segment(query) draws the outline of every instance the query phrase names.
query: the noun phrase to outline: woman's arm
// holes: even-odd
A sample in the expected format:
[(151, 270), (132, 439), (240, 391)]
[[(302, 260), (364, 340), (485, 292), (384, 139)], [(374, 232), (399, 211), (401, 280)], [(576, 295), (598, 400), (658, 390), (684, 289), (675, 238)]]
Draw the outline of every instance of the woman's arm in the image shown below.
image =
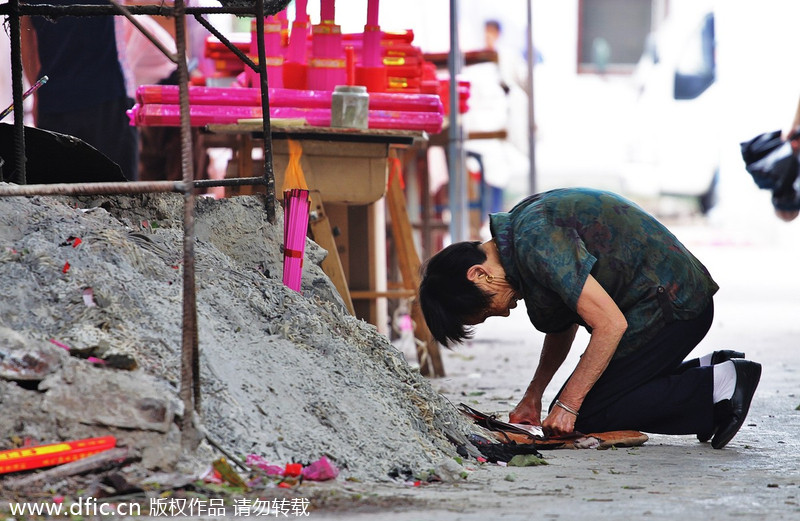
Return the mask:
[(523, 398), (510, 414), (508, 419), (513, 423), (527, 423), (535, 425), (541, 425), (541, 403), (543, 392), (552, 379), (555, 373), (563, 363), (570, 349), (579, 325), (575, 324), (563, 332), (546, 334), (539, 362), (532, 380), (527, 389)]
[[(627, 322), (622, 312), (613, 300), (597, 281), (590, 274), (577, 301), (577, 312), (592, 330), (591, 339), (575, 370), (559, 396), (559, 401), (571, 410), (578, 411), (589, 391), (607, 367), (627, 327)], [(542, 424), (545, 431), (557, 435), (567, 434), (574, 431), (576, 416), (564, 408), (555, 406)]]

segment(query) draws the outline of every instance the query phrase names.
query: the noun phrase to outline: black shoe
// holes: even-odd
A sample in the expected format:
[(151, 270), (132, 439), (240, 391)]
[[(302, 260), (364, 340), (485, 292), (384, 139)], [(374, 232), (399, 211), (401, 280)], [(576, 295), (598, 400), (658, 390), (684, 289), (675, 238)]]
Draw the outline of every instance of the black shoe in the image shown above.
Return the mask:
[[(734, 359), (741, 359), (745, 358), (745, 353), (731, 350), (719, 350), (712, 353), (710, 362), (712, 366)], [(713, 437), (717, 430), (717, 422), (716, 418), (719, 414), (718, 411), (715, 415), (714, 427), (710, 433), (697, 434), (697, 438), (702, 444), (708, 441)]]
[[(723, 420), (716, 425), (716, 431), (711, 442), (713, 449), (721, 449), (734, 437), (745, 421), (752, 399), (760, 379), (762, 368), (759, 363), (738, 359), (733, 360), (737, 378), (733, 395), (729, 401), (729, 413)], [(725, 400), (714, 406), (723, 407)]]
[(716, 365), (732, 359), (745, 359), (745, 353), (731, 350), (719, 350), (713, 352), (711, 356), (711, 365)]
[(713, 425), (712, 429), (709, 433), (697, 434), (697, 439), (702, 443), (708, 442), (716, 433), (720, 424), (728, 420), (732, 413), (731, 401), (727, 399), (714, 404), (713, 409)]

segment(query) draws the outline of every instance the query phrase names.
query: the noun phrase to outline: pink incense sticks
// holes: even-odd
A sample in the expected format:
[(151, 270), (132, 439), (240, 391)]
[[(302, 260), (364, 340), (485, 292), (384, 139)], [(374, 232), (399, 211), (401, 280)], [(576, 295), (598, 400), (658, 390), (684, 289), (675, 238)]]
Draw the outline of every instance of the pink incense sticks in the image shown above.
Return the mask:
[[(441, 131), (443, 124), (443, 117), (442, 113), (424, 112), (411, 112), (387, 110), (369, 110), (368, 126), (371, 129), (419, 130), (435, 134)], [(190, 123), (193, 128), (211, 124), (234, 124), (244, 119), (261, 119), (261, 107), (201, 105), (190, 106)], [(180, 126), (180, 107), (176, 105), (162, 105), (158, 104), (142, 105), (137, 104), (127, 112), (133, 126)], [(331, 123), (331, 108), (322, 108), (270, 107), (270, 115), (271, 119), (301, 119), (311, 126), (329, 127)]]
[[(443, 114), (439, 112), (428, 112), (370, 109), (368, 117), (368, 129), (420, 130), (435, 134), (441, 131), (443, 124)], [(212, 124), (233, 124), (245, 119), (256, 119), (262, 116), (260, 107), (227, 105), (190, 105), (190, 126), (197, 127)], [(180, 106), (164, 104), (137, 104), (127, 112), (133, 126), (180, 126)], [(270, 109), (270, 118), (275, 119), (301, 119), (311, 126), (329, 127), (331, 123), (331, 107), (320, 108), (277, 107), (273, 105)]]
[(309, 192), (300, 161), (302, 153), (302, 147), (298, 141), (288, 139), (289, 153), (289, 160), (285, 171), (283, 187), (284, 193), (283, 205), (284, 209), (284, 262), (283, 283), (289, 288), (299, 292), (301, 287), (303, 259), (309, 218), (310, 204)]
[[(217, 87), (189, 86), (189, 101), (191, 105), (232, 105), (261, 107), (260, 88), (239, 88)], [(179, 89), (177, 85), (143, 85), (137, 88), (135, 96), (137, 104), (179, 104)], [(271, 99), (275, 89), (269, 89)]]
[(302, 189), (292, 189), (284, 192), (284, 260), (283, 283), (291, 289), (300, 292), (301, 286), (303, 261), (310, 207), (309, 191)]
[[(192, 106), (203, 105), (244, 106), (261, 107), (260, 88), (238, 88), (189, 86), (189, 101)], [(425, 112), (444, 113), (440, 96), (431, 94), (388, 93), (371, 93), (369, 101), (369, 110), (388, 110), (414, 112)], [(301, 90), (282, 88), (269, 88), (270, 107), (293, 107), (301, 109), (314, 108), (330, 108), (332, 92), (328, 91)], [(179, 105), (179, 90), (177, 85), (143, 85), (136, 90), (136, 102), (142, 105), (156, 104)]]

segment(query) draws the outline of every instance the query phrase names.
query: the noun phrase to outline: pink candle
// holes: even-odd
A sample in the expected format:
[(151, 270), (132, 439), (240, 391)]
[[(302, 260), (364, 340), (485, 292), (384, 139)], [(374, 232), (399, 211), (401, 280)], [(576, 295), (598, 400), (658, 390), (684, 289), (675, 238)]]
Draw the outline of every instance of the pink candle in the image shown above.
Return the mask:
[(307, 22), (309, 19), (307, 11), (307, 0), (296, 0), (295, 5), (296, 5), (296, 9), (295, 22)]
[(325, 23), (324, 22), (328, 21), (333, 22), (335, 19), (335, 4), (334, 0), (321, 0), (321, 22)]
[(379, 0), (368, 0), (367, 21), (367, 25), (375, 26), (379, 25), (378, 22), (378, 14)]
[[(292, 30), (289, 36), (289, 43), (286, 56), (287, 61), (296, 65), (290, 65), (288, 69), (295, 69), (294, 76), (298, 76), (294, 80), (290, 80), (288, 84), (295, 88), (305, 88), (305, 80), (299, 77), (305, 78), (305, 73), (298, 68), (297, 64), (305, 66), (306, 60), (307, 43), (309, 30), (309, 17), (307, 11), (307, 0), (296, 0), (296, 11), (295, 20), (292, 25)], [(284, 72), (285, 77), (287, 73), (285, 67)]]

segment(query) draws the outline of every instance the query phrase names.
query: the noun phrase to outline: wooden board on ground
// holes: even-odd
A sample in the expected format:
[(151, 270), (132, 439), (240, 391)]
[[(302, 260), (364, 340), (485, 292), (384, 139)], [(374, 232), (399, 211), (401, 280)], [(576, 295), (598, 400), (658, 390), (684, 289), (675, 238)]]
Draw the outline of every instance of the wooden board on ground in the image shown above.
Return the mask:
[(572, 435), (561, 437), (545, 437), (537, 436), (517, 426), (497, 419), (493, 416), (485, 414), (462, 403), (459, 407), (460, 412), (471, 419), (478, 425), (491, 432), (495, 439), (500, 443), (533, 444), (537, 449), (544, 450), (568, 448), (566, 449), (583, 449), (590, 448), (605, 449), (613, 447), (625, 447), (640, 446), (650, 439), (646, 434), (633, 430), (612, 431), (597, 433), (576, 433)]

